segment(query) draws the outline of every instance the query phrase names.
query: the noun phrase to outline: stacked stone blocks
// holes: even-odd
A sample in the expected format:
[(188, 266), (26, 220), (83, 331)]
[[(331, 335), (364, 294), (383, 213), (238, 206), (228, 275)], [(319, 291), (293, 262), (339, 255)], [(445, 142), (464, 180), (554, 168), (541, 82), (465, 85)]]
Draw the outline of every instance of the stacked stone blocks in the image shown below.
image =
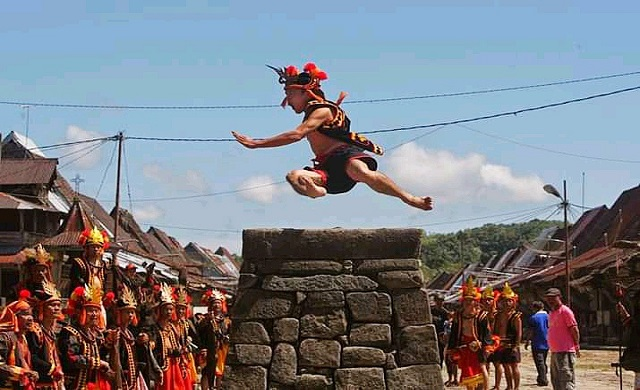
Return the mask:
[(232, 343), (223, 384), (223, 389), (290, 390), (351, 390), (442, 389), (435, 329), (431, 323), (428, 297), (419, 268), (420, 229), (347, 230), (343, 229), (315, 230), (269, 229), (265, 230), (245, 230), (243, 234), (243, 262), (237, 297), (231, 312), (233, 322), (231, 338)]

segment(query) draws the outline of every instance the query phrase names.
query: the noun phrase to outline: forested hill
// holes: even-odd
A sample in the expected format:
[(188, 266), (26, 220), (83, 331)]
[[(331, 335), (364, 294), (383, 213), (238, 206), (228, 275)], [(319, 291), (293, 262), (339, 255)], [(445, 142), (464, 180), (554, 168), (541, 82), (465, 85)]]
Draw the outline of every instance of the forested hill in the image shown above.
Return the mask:
[(427, 276), (433, 276), (439, 271), (454, 271), (459, 269), (462, 265), (472, 263), (486, 263), (494, 256), (500, 256), (510, 249), (518, 247), (526, 241), (533, 239), (539, 235), (543, 229), (553, 226), (563, 226), (562, 221), (551, 221), (533, 220), (528, 222), (511, 224), (487, 224), (481, 227), (463, 230), (454, 233), (426, 235), (422, 242), (422, 258)]

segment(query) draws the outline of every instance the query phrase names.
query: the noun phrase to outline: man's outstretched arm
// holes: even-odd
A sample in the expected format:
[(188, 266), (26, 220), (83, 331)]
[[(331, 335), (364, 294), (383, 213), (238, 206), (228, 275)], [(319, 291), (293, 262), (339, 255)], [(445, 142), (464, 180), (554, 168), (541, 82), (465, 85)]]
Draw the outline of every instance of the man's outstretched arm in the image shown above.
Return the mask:
[(283, 146), (300, 141), (310, 133), (316, 130), (324, 123), (333, 117), (329, 108), (319, 108), (312, 112), (310, 116), (295, 129), (264, 139), (254, 139), (248, 136), (232, 131), (232, 134), (236, 140), (244, 146), (251, 149), (258, 148), (266, 148)]

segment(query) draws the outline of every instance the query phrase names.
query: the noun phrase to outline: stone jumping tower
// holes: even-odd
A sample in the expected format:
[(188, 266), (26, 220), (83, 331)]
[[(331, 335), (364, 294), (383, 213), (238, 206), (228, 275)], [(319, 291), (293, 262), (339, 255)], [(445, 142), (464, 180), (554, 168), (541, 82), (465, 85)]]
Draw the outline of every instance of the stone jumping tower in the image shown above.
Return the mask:
[(427, 291), (423, 289), (423, 279), (419, 266), (419, 250), (422, 231), (417, 229), (387, 229), (365, 230), (329, 229), (323, 230), (267, 229), (243, 231), (243, 262), (237, 297), (231, 312), (233, 321), (230, 350), (223, 385), (225, 390), (379, 390), (441, 390), (443, 386), (440, 370), (435, 329), (432, 325)]

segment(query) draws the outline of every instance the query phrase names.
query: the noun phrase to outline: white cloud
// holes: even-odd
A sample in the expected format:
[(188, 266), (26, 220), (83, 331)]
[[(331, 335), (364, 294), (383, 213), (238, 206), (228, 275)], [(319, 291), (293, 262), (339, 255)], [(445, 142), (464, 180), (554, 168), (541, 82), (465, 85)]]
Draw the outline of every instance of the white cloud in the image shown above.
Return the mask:
[(238, 188), (240, 190), (247, 190), (239, 193), (240, 195), (246, 199), (265, 204), (271, 203), (278, 194), (282, 192), (280, 185), (271, 184), (277, 182), (272, 178), (263, 174), (263, 176), (257, 176), (251, 177), (244, 181)]
[(516, 176), (509, 167), (487, 162), (486, 157), (479, 154), (471, 154), (461, 157), (456, 156), (449, 152), (425, 149), (414, 143), (409, 143), (402, 146), (390, 154), (388, 158), (389, 167), (387, 172), (391, 178), (403, 187), (417, 195), (428, 195), (433, 197), (437, 203), (463, 202), (471, 203), (492, 201), (515, 202), (541, 201), (546, 197), (542, 189), (543, 181), (536, 175)]
[(148, 178), (172, 190), (182, 190), (193, 191), (199, 193), (204, 193), (209, 192), (210, 187), (206, 179), (202, 173), (194, 170), (187, 170), (184, 172), (176, 172), (157, 164), (145, 164), (143, 167), (143, 175)]
[[(73, 161), (74, 168), (83, 169), (89, 169), (98, 165), (102, 157), (101, 149), (99, 148), (95, 149), (88, 153), (87, 152), (97, 145), (96, 143), (84, 143), (82, 144), (72, 145), (69, 152), (70, 154), (67, 161)], [(85, 130), (77, 126), (68, 126), (65, 136), (66, 141), (70, 142), (74, 142), (103, 137), (102, 135), (96, 132)]]
[(133, 214), (136, 219), (142, 221), (151, 221), (156, 220), (164, 216), (164, 210), (155, 205), (147, 205), (143, 207), (138, 207), (133, 210)]

